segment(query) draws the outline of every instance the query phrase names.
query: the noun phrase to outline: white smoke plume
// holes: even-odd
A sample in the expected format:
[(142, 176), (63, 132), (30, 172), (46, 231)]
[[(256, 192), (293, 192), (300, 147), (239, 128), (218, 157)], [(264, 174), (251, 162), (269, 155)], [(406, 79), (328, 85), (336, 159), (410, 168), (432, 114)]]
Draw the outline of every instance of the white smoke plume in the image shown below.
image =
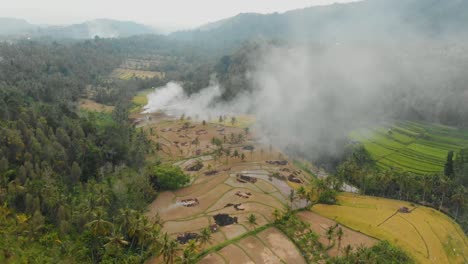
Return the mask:
[(162, 87), (156, 88), (154, 92), (148, 95), (148, 103), (144, 109), (144, 113), (150, 113), (160, 111), (162, 111), (171, 116), (176, 117), (183, 115), (191, 117), (197, 117), (201, 119), (209, 120), (220, 115), (231, 115), (245, 113), (248, 106), (247, 100), (242, 103), (240, 99), (229, 103), (224, 102), (222, 103), (218, 100), (222, 93), (222, 91), (219, 85), (216, 81), (212, 81), (210, 85), (199, 92), (191, 95), (190, 96), (185, 93), (181, 84), (174, 82), (170, 82)]
[[(244, 76), (252, 86), (252, 91), (248, 94), (242, 94), (226, 104), (218, 99), (224, 89), (215, 82), (195, 95), (187, 96), (180, 85), (172, 83), (157, 89), (150, 97), (146, 112), (153, 112), (159, 109), (176, 116), (183, 114), (205, 118), (225, 115), (251, 113), (257, 117), (257, 132), (261, 130), (264, 140), (290, 153), (297, 153), (314, 159), (324, 156), (339, 156), (351, 130), (361, 127), (383, 122), (391, 122), (395, 112), (410, 112), (403, 107), (414, 107), (424, 113), (437, 106), (434, 102), (444, 102), (446, 85), (463, 73), (449, 61), (441, 60), (437, 54), (429, 58), (421, 57), (417, 50), (419, 46), (403, 47), (395, 45), (342, 45), (337, 43), (329, 46), (297, 46), (266, 47), (255, 61), (254, 66)], [(443, 49), (442, 59), (446, 57), (447, 49)], [(436, 44), (432, 43), (435, 50), (439, 50)], [(451, 68), (450, 74), (445, 73)]]

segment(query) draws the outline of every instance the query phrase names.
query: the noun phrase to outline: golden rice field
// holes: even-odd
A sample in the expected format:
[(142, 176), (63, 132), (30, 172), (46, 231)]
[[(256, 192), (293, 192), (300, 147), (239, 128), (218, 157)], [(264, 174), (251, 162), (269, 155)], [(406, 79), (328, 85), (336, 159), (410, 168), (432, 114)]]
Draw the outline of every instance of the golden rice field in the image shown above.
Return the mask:
[[(449, 217), (431, 208), (420, 206), (415, 206), (407, 202), (395, 200), (345, 193), (339, 196), (339, 205), (314, 205), (313, 211), (363, 233), (383, 240), (387, 240), (406, 251), (419, 263), (468, 263), (468, 239), (460, 227)], [(414, 210), (409, 213), (397, 213), (386, 221), (384, 221), (395, 213), (402, 205)]]

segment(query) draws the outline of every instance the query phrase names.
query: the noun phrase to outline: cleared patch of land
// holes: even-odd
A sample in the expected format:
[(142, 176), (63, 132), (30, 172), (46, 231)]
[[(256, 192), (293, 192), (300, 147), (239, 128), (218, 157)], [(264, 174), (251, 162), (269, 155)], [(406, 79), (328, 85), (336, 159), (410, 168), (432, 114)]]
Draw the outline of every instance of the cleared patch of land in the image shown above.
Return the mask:
[(88, 99), (80, 99), (79, 102), (79, 108), (83, 110), (89, 111), (100, 112), (109, 113), (113, 111), (114, 107), (115, 106), (110, 106), (98, 103), (95, 101)]
[[(420, 206), (416, 207), (409, 202), (344, 193), (338, 197), (339, 205), (315, 205), (312, 210), (317, 213), (362, 233), (384, 240), (387, 240), (404, 250), (420, 263), (466, 263), (468, 259), (468, 239), (459, 226), (447, 216), (431, 208)], [(397, 213), (397, 210), (404, 206), (410, 209), (411, 213)]]
[(139, 70), (120, 68), (114, 69), (110, 76), (112, 77), (127, 80), (134, 78), (146, 79), (151, 78), (164, 78), (164, 73), (162, 72), (151, 71)]
[(429, 173), (442, 171), (447, 155), (450, 150), (455, 151), (468, 146), (468, 131), (463, 131), (455, 128), (439, 125), (414, 122), (398, 122), (392, 125), (377, 127), (369, 129), (363, 129), (355, 131), (351, 134), (351, 138), (361, 142), (377, 162), (378, 166), (385, 168), (394, 167), (417, 173)]

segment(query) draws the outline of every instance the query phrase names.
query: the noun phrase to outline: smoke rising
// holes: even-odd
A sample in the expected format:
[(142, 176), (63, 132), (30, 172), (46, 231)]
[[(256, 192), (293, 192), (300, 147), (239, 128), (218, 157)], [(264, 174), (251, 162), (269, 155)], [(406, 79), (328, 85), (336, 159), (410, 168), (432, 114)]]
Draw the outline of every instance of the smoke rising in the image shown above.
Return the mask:
[(209, 86), (194, 94), (188, 95), (185, 92), (181, 84), (174, 82), (170, 82), (162, 87), (156, 88), (154, 92), (148, 96), (148, 103), (144, 109), (144, 113), (150, 113), (158, 111), (163, 111), (167, 114), (174, 117), (178, 117), (182, 115), (193, 117), (197, 117), (201, 119), (210, 120), (220, 115), (232, 115), (246, 113), (250, 102), (244, 99), (239, 99), (243, 96), (238, 96), (237, 99), (231, 102), (223, 102), (219, 99), (222, 93), (222, 89), (217, 82), (213, 80)]
[(210, 86), (191, 96), (186, 95), (180, 85), (172, 83), (157, 89), (150, 97), (146, 112), (151, 112), (160, 109), (174, 115), (186, 114), (190, 116), (213, 117), (223, 114), (254, 114), (257, 118), (257, 131), (261, 131), (264, 140), (284, 150), (290, 154), (299, 154), (315, 159), (325, 156), (339, 156), (342, 152), (349, 133), (354, 129), (384, 122), (391, 122), (395, 116), (411, 118), (412, 113), (419, 118), (435, 121), (443, 114), (441, 104), (459, 105), (463, 103), (463, 98), (458, 98), (446, 90), (447, 85), (459, 79), (465, 73), (450, 59), (446, 59), (450, 52), (443, 46), (440, 50), (437, 43), (423, 42), (433, 48), (428, 57), (426, 52), (419, 52), (421, 45), (407, 46), (384, 44), (374, 45), (336, 44), (325, 46), (265, 46), (255, 58), (254, 66), (242, 74), (251, 87), (249, 94), (241, 94), (228, 103), (219, 100), (224, 88), (214, 81)]

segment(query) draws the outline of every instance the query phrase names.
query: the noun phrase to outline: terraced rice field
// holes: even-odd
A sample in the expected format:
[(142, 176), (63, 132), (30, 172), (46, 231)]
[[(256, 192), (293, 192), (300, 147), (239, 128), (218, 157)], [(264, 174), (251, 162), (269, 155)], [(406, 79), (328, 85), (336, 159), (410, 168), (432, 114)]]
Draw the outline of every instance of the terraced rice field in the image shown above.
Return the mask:
[[(449, 217), (431, 208), (420, 206), (416, 208), (408, 202), (395, 200), (344, 193), (338, 197), (339, 205), (315, 205), (312, 210), (317, 213), (362, 233), (388, 241), (403, 249), (419, 263), (468, 263), (468, 239), (459, 226)], [(405, 206), (412, 210), (410, 213), (396, 213), (401, 206)]]
[(438, 172), (442, 171), (448, 152), (452, 150), (455, 151), (468, 146), (468, 132), (454, 128), (440, 125), (412, 122), (398, 122), (392, 125), (383, 126), (353, 131), (350, 137), (354, 140), (361, 142), (374, 158), (377, 162), (378, 166), (385, 168), (394, 167), (420, 174)]
[(205, 264), (212, 263), (299, 263), (297, 264), (306, 263), (298, 250), (290, 240), (283, 234), (275, 228), (270, 227), (257, 234), (246, 237), (227, 246), (216, 252), (211, 253), (204, 257), (199, 263)]
[[(191, 121), (184, 129), (185, 121), (175, 120), (164, 120), (144, 127), (150, 131), (150, 139), (162, 144), (158, 154), (163, 162), (179, 166), (191, 176), (192, 181), (190, 186), (174, 191), (162, 192), (150, 206), (147, 215), (151, 218), (158, 215), (164, 223), (163, 231), (174, 237), (186, 232), (197, 232), (215, 223), (214, 216), (218, 214), (227, 214), (233, 217), (237, 217), (237, 223), (219, 227), (213, 235), (213, 241), (206, 247), (211, 247), (246, 234), (256, 228), (264, 226), (273, 221), (272, 213), (277, 208), (282, 209), (289, 202), (288, 197), (294, 185), (285, 178), (292, 173), (305, 182), (310, 176), (290, 162), (284, 165), (266, 163), (267, 161), (279, 159), (280, 153), (255, 141), (253, 133), (246, 133), (241, 126), (227, 126), (215, 123), (203, 123)], [(290, 256), (283, 252), (272, 254), (270, 248), (277, 245), (274, 239), (248, 236), (236, 245), (229, 245), (229, 249), (246, 252), (245, 259), (257, 261), (271, 257), (272, 263), (290, 262)], [(212, 137), (222, 138), (226, 135), (229, 139), (231, 134), (236, 135), (243, 134), (246, 140), (239, 144), (229, 143), (227, 138), (222, 147), (231, 149), (231, 156), (224, 155), (214, 160), (213, 153), (217, 147), (212, 144)], [(187, 169), (198, 160), (204, 165), (199, 171), (191, 171)], [(208, 260), (217, 259), (221, 256), (233, 253), (229, 250), (223, 254), (224, 250), (208, 257)], [(182, 201), (197, 198), (196, 206), (185, 207)], [(253, 182), (241, 181), (236, 177), (240, 174), (257, 179)], [(256, 215), (256, 225), (250, 225), (247, 217), (251, 214)], [(294, 207), (304, 207), (305, 201), (300, 200), (294, 202)], [(283, 175), (283, 180), (271, 176), (274, 172)], [(235, 151), (244, 156), (243, 160), (238, 156), (232, 156)], [(291, 243), (286, 238), (281, 240), (280, 244)], [(193, 144), (194, 139), (198, 139), (198, 145)], [(248, 146), (254, 149), (244, 149)], [(212, 174), (206, 174), (213, 171), (217, 171)], [(243, 198), (242, 194), (249, 194)], [(281, 236), (275, 233), (275, 237)]]

